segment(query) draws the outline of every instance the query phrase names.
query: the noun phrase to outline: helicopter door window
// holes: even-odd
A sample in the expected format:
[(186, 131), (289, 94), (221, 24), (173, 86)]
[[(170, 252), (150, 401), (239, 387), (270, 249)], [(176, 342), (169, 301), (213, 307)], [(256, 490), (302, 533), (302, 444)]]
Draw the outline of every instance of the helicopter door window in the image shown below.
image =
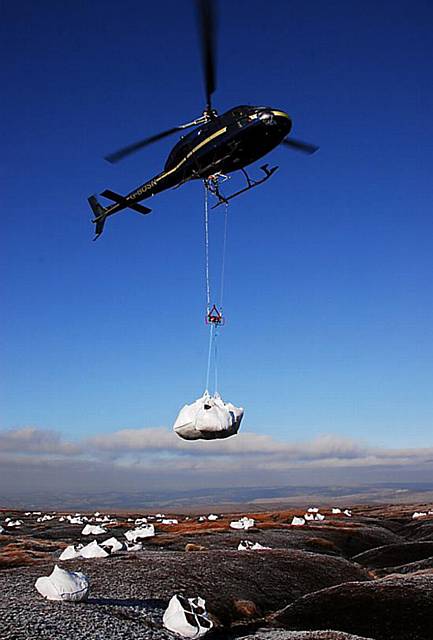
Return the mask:
[(246, 114), (242, 114), (244, 115), (237, 121), (238, 128), (242, 128), (247, 125), (251, 122), (251, 116)]

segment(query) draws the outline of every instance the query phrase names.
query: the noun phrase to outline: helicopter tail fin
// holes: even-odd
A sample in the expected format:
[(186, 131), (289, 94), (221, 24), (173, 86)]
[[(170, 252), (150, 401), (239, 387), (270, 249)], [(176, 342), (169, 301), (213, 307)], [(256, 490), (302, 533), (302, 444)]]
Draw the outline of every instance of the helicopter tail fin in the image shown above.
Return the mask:
[(97, 200), (96, 196), (93, 195), (88, 198), (88, 201), (91, 207), (95, 217), (93, 221), (95, 224), (95, 234), (94, 241), (102, 234), (107, 216), (106, 213), (106, 209)]

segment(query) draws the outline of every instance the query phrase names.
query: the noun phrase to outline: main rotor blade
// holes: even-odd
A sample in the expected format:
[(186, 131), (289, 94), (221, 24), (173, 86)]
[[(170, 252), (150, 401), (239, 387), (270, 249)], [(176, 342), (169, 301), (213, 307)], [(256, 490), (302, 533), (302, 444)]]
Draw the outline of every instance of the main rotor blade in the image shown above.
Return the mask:
[(292, 138), (286, 138), (281, 142), (287, 146), (295, 150), (303, 152), (308, 154), (312, 154), (318, 151), (320, 147)]
[(110, 154), (105, 157), (106, 160), (111, 163), (115, 163), (121, 160), (127, 156), (134, 153), (139, 150), (146, 146), (166, 137), (175, 133), (181, 130), (186, 126), (177, 126), (179, 127), (174, 127), (165, 131), (143, 139), (139, 141), (122, 148), (115, 152)]
[(197, 0), (200, 33), (202, 53), (202, 62), (204, 74), (206, 99), (206, 109), (210, 112), (212, 107), (211, 102), (211, 97), (216, 88), (215, 71), (215, 24), (214, 7), (216, 0)]

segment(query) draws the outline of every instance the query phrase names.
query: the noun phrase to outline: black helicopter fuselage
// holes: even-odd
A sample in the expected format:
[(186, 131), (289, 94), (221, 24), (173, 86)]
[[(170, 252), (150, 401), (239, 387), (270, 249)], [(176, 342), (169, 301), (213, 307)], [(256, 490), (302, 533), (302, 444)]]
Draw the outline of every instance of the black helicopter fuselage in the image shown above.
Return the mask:
[(155, 195), (167, 189), (175, 187), (193, 179), (206, 179), (218, 173), (225, 174), (244, 168), (265, 155), (282, 142), (291, 130), (292, 122), (290, 118), (285, 112), (268, 107), (239, 106), (211, 119), (180, 139), (169, 155), (163, 171), (122, 198), (123, 202), (118, 202), (105, 210), (105, 216), (113, 214), (128, 206)]

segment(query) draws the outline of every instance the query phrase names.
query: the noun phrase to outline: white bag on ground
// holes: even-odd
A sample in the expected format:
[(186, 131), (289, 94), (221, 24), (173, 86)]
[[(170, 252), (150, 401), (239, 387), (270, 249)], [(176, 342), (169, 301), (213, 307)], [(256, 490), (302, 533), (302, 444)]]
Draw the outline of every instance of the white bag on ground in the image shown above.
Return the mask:
[(45, 577), (41, 577), (36, 580), (35, 587), (40, 594), (49, 600), (68, 601), (79, 602), (87, 599), (89, 591), (89, 582), (86, 576), (79, 572), (71, 572), (61, 569), (56, 564), (50, 576)]
[(135, 542), (138, 540), (155, 536), (154, 524), (146, 524), (142, 526), (131, 530), (126, 531), (125, 536), (129, 542)]
[(96, 540), (83, 547), (80, 551), (80, 557), (85, 558), (105, 558), (109, 556), (108, 552), (100, 546)]
[(186, 405), (181, 409), (175, 422), (173, 428), (177, 435), (186, 440), (227, 438), (237, 433), (239, 429), (244, 412), (243, 408), (238, 408), (230, 403), (225, 403), (217, 393), (213, 397), (206, 391), (203, 396), (190, 405)]
[(205, 600), (199, 597), (195, 598), (188, 598), (178, 595), (174, 595), (171, 599), (167, 608), (163, 616), (163, 625), (170, 631), (188, 638), (198, 638), (203, 636), (213, 627), (213, 623), (208, 617), (205, 607)]
[(266, 546), (262, 546), (260, 543), (256, 542), (254, 543), (248, 540), (242, 540), (239, 544), (237, 549), (240, 551), (261, 550), (270, 550), (271, 548)]
[(79, 544), (77, 546), (71, 545), (68, 546), (64, 549), (59, 557), (59, 560), (67, 560), (74, 559), (80, 557), (80, 552), (83, 547), (83, 545)]
[(245, 517), (243, 517), (237, 521), (234, 521), (230, 522), (230, 528), (235, 529), (243, 529), (247, 530), (255, 525), (255, 520), (251, 518)]
[(98, 525), (96, 525), (86, 524), (81, 533), (83, 535), (98, 535), (100, 534), (107, 533), (107, 529), (104, 528)]
[(100, 546), (105, 548), (110, 549), (111, 553), (115, 553), (122, 550), (123, 549), (123, 545), (117, 538), (113, 537), (110, 538), (100, 543)]
[(126, 550), (129, 552), (141, 551), (143, 548), (143, 544), (140, 542), (135, 543), (133, 542), (126, 542)]

